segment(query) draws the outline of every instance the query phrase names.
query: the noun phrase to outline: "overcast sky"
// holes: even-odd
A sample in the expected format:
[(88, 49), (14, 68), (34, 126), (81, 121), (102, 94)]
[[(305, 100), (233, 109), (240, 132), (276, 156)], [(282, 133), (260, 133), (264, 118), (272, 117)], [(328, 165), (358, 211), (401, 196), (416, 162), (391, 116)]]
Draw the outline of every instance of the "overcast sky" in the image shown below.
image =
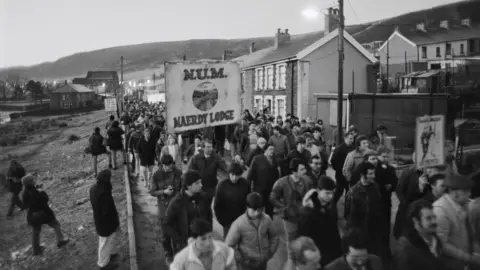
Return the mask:
[[(204, 38), (237, 38), (267, 36), (273, 36), (277, 28), (288, 28), (291, 34), (295, 34), (319, 30), (323, 30), (323, 17), (316, 21), (304, 19), (301, 11), (310, 6), (325, 14), (325, 9), (336, 4), (336, 0), (149, 0), (0, 0), (0, 67), (16, 65), (30, 65), (53, 60), (78, 52), (123, 45), (160, 41), (180, 40)], [(458, 1), (453, 0), (345, 0), (346, 24), (357, 24), (390, 17), (412, 11)]]

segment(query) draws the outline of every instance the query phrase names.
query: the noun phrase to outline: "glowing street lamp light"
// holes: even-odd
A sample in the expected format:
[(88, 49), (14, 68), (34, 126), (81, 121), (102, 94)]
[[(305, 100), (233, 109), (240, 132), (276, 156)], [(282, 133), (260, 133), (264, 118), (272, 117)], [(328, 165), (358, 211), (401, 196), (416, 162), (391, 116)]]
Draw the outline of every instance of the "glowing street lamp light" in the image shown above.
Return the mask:
[(105, 87), (105, 83), (102, 83), (102, 87)]
[(302, 11), (302, 14), (306, 19), (310, 20), (314, 20), (318, 19), (318, 18), (320, 14), (316, 9), (312, 8), (308, 8)]

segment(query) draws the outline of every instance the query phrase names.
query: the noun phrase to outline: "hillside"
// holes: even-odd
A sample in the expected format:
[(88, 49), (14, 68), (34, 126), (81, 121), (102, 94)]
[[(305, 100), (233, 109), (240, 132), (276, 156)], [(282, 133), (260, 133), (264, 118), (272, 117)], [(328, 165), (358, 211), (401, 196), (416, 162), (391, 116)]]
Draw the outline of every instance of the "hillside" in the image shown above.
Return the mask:
[[(57, 61), (45, 63), (29, 67), (23, 67), (0, 69), (0, 79), (20, 77), (42, 79), (60, 79), (86, 75), (87, 70), (120, 70), (120, 57), (124, 55), (126, 62), (125, 66), (126, 80), (133, 76), (139, 78), (150, 75), (154, 72), (161, 72), (160, 68), (165, 61), (181, 60), (186, 53), (187, 59), (221, 59), (224, 50), (232, 51), (231, 58), (248, 53), (250, 44), (254, 42), (257, 50), (273, 45), (273, 36), (269, 37), (225, 40), (221, 39), (213, 39), (178, 41), (149, 43), (115, 47), (86, 52), (82, 52), (58, 59)], [(386, 40), (397, 25), (401, 29), (414, 28), (417, 23), (421, 21), (437, 25), (440, 20), (458, 20), (469, 16), (474, 24), (480, 22), (480, 0), (470, 0), (432, 8), (427, 10), (418, 11), (379, 21), (358, 25), (347, 26), (347, 31), (355, 37), (360, 43), (364, 43), (379, 40)], [(321, 36), (321, 32), (313, 32), (300, 35)]]

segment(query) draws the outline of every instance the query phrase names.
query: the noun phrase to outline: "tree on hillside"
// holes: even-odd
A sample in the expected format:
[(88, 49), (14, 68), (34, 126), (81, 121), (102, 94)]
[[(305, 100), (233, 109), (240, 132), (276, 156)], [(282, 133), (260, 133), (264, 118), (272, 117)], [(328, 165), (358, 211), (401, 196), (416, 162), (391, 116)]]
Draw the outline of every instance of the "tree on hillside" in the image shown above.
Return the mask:
[(25, 89), (31, 96), (35, 104), (39, 101), (42, 102), (43, 91), (43, 87), (40, 82), (36, 82), (32, 80), (29, 80), (26, 85), (25, 88)]
[(23, 99), (24, 95), (23, 93), (23, 89), (21, 88), (19, 84), (15, 84), (14, 89), (14, 98), (15, 100), (19, 100)]

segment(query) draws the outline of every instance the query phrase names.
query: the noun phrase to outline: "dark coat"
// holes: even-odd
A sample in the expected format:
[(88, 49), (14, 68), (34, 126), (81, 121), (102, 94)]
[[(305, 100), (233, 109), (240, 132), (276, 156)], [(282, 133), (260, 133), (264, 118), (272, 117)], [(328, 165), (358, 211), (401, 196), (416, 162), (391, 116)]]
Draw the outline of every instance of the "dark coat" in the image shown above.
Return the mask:
[(251, 152), (250, 152), (245, 163), (245, 165), (250, 166), (254, 158), (255, 157), (264, 153), (264, 152), (265, 151), (258, 146)]
[(411, 230), (410, 232), (400, 238), (397, 245), (397, 251), (394, 255), (395, 269), (398, 270), (446, 270), (446, 268), (443, 259), (443, 251), (441, 242), (439, 238), (435, 236), (437, 240), (437, 252), (439, 257), (434, 256), (425, 242), (418, 234), (415, 230)]
[(90, 189), (90, 199), (93, 211), (93, 216), (96, 230), (98, 235), (102, 237), (108, 237), (118, 229), (119, 225), (119, 217), (112, 194), (112, 186), (109, 180), (98, 180)]
[(208, 198), (213, 198), (214, 196), (218, 181), (217, 174), (217, 170), (221, 169), (226, 172), (227, 170), (227, 166), (224, 160), (221, 159), (217, 154), (213, 153), (207, 159), (203, 153), (198, 154), (193, 156), (189, 162), (188, 167), (189, 170), (195, 170), (199, 172), (202, 180), (203, 189), (207, 194)]
[(336, 147), (332, 155), (331, 162), (332, 166), (336, 173), (342, 174), (342, 172), (345, 161), (348, 154), (349, 153), (355, 149), (353, 145), (348, 146), (344, 143), (343, 142), (340, 146)]
[[(37, 227), (52, 222), (56, 220), (56, 218), (48, 203), (49, 199), (48, 195), (44, 191), (40, 191), (33, 187), (26, 187), (22, 199), (25, 207), (28, 208), (27, 215), (27, 222), (30, 226)], [(40, 225), (36, 220), (35, 216), (42, 211), (45, 217)]]
[[(174, 242), (176, 246), (180, 249), (187, 245), (187, 241), (190, 236), (189, 226), (193, 219), (191, 218), (202, 218), (206, 220), (212, 220), (212, 214), (211, 207), (206, 205), (208, 204), (203, 196), (199, 195), (195, 195), (194, 197), (190, 197), (183, 191), (182, 191), (173, 198), (167, 208), (165, 216), (163, 220), (162, 227), (164, 233), (170, 237)], [(195, 213), (194, 217), (189, 214), (188, 209), (194, 209)]]
[(108, 136), (108, 144), (107, 142), (108, 147), (112, 150), (123, 150), (123, 141), (122, 136), (124, 133), (124, 131), (119, 127), (110, 127), (107, 132)]
[(385, 208), (386, 207), (383, 203), (380, 191), (378, 184), (374, 183), (367, 186), (363, 186), (362, 182), (358, 182), (348, 191), (345, 201), (345, 216), (349, 228), (355, 228), (359, 229), (365, 233), (369, 240), (369, 251), (374, 254), (383, 257), (389, 256), (389, 225), (384, 222), (378, 222), (387, 220)]
[(26, 171), (24, 167), (18, 163), (14, 163), (16, 164), (11, 164), (9, 167), (6, 175), (7, 179), (7, 187), (9, 191), (10, 192), (18, 195), (21, 191), (23, 187), (21, 180), (26, 174)]
[(263, 197), (263, 194), (269, 195), (275, 182), (279, 177), (278, 166), (274, 157), (272, 163), (270, 163), (265, 155), (257, 155), (253, 160), (247, 174), (247, 179), (252, 182), (252, 192), (259, 192)]
[(428, 186), (420, 193), (418, 185), (419, 181), (418, 180), (422, 173), (415, 168), (417, 167), (413, 165), (400, 176), (399, 182), (396, 189), (396, 194), (399, 200), (399, 206), (396, 215), (394, 226), (394, 230), (393, 235), (397, 239), (403, 234), (405, 227), (405, 221), (407, 213), (408, 207), (411, 203), (423, 197), (429, 191)]
[(246, 209), (246, 201), (245, 199), (250, 192), (250, 187), (248, 182), (245, 178), (240, 178), (237, 183), (233, 183), (228, 179), (226, 179), (219, 184), (216, 194), (215, 198), (214, 209), (216, 217), (219, 223), (223, 226), (229, 226), (240, 216), (245, 213)]
[(138, 145), (138, 149), (140, 160), (140, 165), (143, 166), (151, 166), (155, 164), (156, 153), (155, 152), (155, 147), (156, 143), (152, 137), (151, 136), (147, 142), (144, 137), (141, 139)]
[(315, 208), (305, 207), (301, 209), (301, 214), (298, 225), (298, 236), (305, 236), (311, 238), (319, 249), (321, 254), (321, 265), (325, 266), (342, 255), (341, 240), (339, 230), (337, 224), (336, 214), (334, 213), (335, 209), (331, 207), (323, 208), (319, 202), (314, 202)]
[(288, 167), (288, 173), (286, 174), (291, 174), (291, 170), (289, 169), (289, 165), (292, 159), (293, 160), (294, 158), (298, 158), (302, 160), (305, 164), (308, 171), (308, 165), (310, 162), (311, 157), (311, 153), (307, 150), (306, 149), (301, 153), (296, 150), (298, 149), (293, 149), (288, 153), (286, 163), (286, 167)]
[[(388, 164), (380, 164), (376, 169), (375, 176), (375, 180), (379, 186), (382, 197), (386, 205), (390, 208), (392, 204), (391, 199), (392, 194), (396, 187), (398, 183), (398, 179), (396, 175), (396, 169)], [(387, 190), (387, 185), (391, 185), (393, 189)]]
[(134, 152), (138, 153), (138, 146), (143, 137), (141, 133), (137, 131), (134, 131), (129, 138), (128, 143), (128, 150), (133, 153)]
[(97, 156), (106, 153), (106, 148), (103, 142), (104, 142), (104, 139), (102, 135), (94, 133), (89, 139), (90, 147), (90, 151), (92, 156)]

